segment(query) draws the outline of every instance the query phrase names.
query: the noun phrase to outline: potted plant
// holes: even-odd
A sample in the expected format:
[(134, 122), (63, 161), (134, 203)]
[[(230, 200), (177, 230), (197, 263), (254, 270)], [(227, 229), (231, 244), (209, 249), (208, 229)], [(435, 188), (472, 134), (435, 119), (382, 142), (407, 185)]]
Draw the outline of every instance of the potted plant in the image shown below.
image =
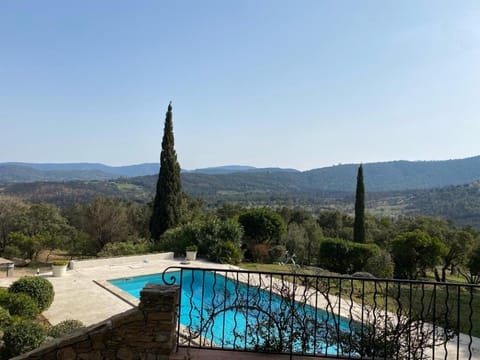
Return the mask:
[(196, 258), (198, 249), (199, 248), (195, 245), (190, 245), (186, 247), (186, 260), (192, 261), (197, 259)]
[(65, 275), (67, 269), (68, 261), (64, 260), (60, 260), (58, 261), (54, 261), (52, 264), (52, 269), (54, 278), (55, 277), (60, 277), (64, 275)]

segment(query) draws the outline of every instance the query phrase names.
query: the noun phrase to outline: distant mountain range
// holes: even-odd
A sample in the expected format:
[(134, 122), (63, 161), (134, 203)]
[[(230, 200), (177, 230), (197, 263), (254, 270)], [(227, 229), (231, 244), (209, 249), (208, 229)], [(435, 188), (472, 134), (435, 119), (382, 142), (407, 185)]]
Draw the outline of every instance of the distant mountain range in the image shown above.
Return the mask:
[[(325, 191), (354, 192), (358, 164), (347, 164), (320, 168), (302, 172), (294, 169), (268, 168), (257, 168), (250, 166), (233, 165), (191, 170), (182, 170), (182, 178), (185, 185), (196, 195), (215, 194), (219, 192), (240, 192), (251, 191), (275, 193), (311, 193)], [(467, 184), (480, 179), (480, 156), (463, 159), (439, 161), (400, 161), (371, 163), (363, 164), (366, 191), (395, 191), (436, 188), (453, 185)], [(0, 163), (0, 184), (14, 183), (85, 180), (110, 180), (122, 177), (127, 178), (153, 175), (154, 178), (158, 173), (159, 164), (149, 163), (117, 167), (94, 163), (48, 164), (18, 163)]]
[[(100, 180), (113, 179), (121, 177), (133, 177), (151, 175), (156, 175), (159, 171), (159, 163), (146, 163), (134, 165), (120, 166), (110, 166), (98, 163), (33, 163), (11, 162), (0, 163), (0, 183), (47, 181), (93, 180)], [(230, 165), (226, 166), (211, 167), (192, 170), (188, 170), (182, 169), (182, 173), (226, 174), (247, 171), (273, 171), (298, 172), (298, 170), (292, 169), (269, 168), (263, 169), (256, 168), (252, 166)]]
[[(458, 160), (410, 162), (402, 161), (363, 164), (366, 189), (367, 208), (370, 213), (387, 216), (422, 214), (448, 218), (460, 225), (470, 225), (480, 227), (480, 156)], [(182, 176), (183, 188), (189, 195), (203, 199), (207, 206), (215, 207), (227, 201), (248, 206), (299, 206), (316, 212), (328, 209), (336, 209), (349, 212), (353, 212), (354, 192), (358, 165), (348, 164), (301, 172), (293, 169), (266, 168), (260, 169), (248, 166), (229, 166), (183, 171)], [(0, 164), (0, 194), (15, 196), (34, 202), (44, 201), (65, 207), (78, 203), (90, 202), (97, 196), (117, 197), (143, 203), (152, 201), (157, 179), (157, 164), (144, 164), (121, 167), (110, 167), (100, 164), (31, 164)], [(154, 175), (129, 177), (128, 174), (143, 173), (153, 171)]]

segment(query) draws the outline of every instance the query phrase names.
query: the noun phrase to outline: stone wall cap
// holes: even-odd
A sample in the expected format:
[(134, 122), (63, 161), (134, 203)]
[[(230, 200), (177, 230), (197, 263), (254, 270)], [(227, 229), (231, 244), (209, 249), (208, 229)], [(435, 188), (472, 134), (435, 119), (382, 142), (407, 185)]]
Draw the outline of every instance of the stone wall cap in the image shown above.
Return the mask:
[(153, 283), (147, 283), (143, 289), (142, 288), (141, 293), (145, 292), (150, 293), (159, 293), (157, 292), (166, 293), (170, 292), (174, 293), (178, 291), (180, 286), (176, 285), (168, 285)]

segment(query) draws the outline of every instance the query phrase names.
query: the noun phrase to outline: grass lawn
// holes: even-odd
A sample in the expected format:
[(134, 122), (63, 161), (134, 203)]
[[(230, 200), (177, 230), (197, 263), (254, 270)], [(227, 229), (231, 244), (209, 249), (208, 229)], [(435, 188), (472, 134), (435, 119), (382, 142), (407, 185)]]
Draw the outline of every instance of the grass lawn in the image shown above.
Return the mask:
[[(383, 309), (387, 307), (390, 312), (395, 313), (400, 309), (413, 316), (418, 316), (429, 322), (433, 322), (435, 317), (435, 323), (440, 326), (446, 323), (455, 330), (459, 328), (460, 332), (468, 334), (471, 325), (473, 336), (480, 337), (480, 288), (474, 289), (471, 295), (469, 288), (443, 285), (398, 284), (388, 283), (388, 289), (384, 282), (376, 284), (368, 279), (350, 280), (325, 279), (320, 282), (321, 290), (338, 296), (341, 291), (342, 298), (347, 299), (351, 298), (358, 303), (362, 303), (362, 293), (364, 289), (363, 300), (365, 304), (378, 307)], [(247, 270), (270, 272), (279, 272), (303, 274), (315, 274), (315, 270), (295, 268), (290, 265), (252, 263), (241, 263), (240, 267)], [(452, 276), (449, 281), (460, 282), (461, 278)], [(325, 272), (318, 275), (339, 275)], [(451, 316), (445, 318), (446, 309)], [(385, 303), (385, 293), (389, 294)], [(473, 317), (470, 323), (469, 315)], [(472, 310), (470, 314), (470, 301)]]

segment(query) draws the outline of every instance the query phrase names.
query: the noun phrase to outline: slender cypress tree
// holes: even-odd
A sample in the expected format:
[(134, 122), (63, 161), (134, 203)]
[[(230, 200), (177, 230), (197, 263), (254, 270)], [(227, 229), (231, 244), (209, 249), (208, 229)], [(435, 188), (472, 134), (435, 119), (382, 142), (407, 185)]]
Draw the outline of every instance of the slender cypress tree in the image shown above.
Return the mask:
[(157, 184), (156, 193), (153, 205), (153, 210), (150, 222), (150, 233), (153, 240), (158, 241), (161, 235), (168, 229), (176, 226), (180, 223), (181, 211), (182, 192), (181, 188), (180, 167), (174, 147), (174, 141), (172, 115), (172, 106), (170, 101), (166, 115), (160, 160), (160, 169)]
[(355, 207), (354, 232), (354, 242), (362, 243), (366, 242), (365, 227), (365, 193), (364, 188), (363, 169), (361, 164), (358, 169), (357, 180)]

